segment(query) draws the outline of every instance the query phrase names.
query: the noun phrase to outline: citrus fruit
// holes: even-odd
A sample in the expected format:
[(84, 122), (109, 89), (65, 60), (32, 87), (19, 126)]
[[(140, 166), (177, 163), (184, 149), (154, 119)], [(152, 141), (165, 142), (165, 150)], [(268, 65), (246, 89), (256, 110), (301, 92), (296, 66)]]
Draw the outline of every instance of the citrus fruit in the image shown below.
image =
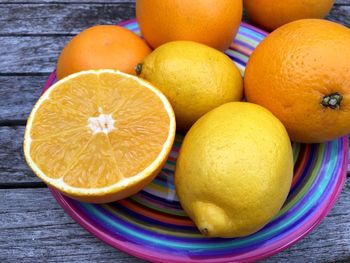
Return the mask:
[(155, 0), (151, 1), (147, 0), (136, 0), (136, 17), (140, 27), (143, 36), (150, 45), (155, 48), (167, 42), (179, 40), (188, 40), (202, 43), (223, 51), (229, 47), (239, 28), (242, 16), (242, 0), (220, 0), (222, 1), (208, 0), (204, 1), (200, 0), (191, 1), (185, 0)]
[(350, 132), (350, 44), (350, 30), (343, 26), (329, 21), (317, 19), (306, 19), (292, 22), (283, 26), (270, 34), (257, 48), (253, 53), (248, 63), (245, 74), (245, 93), (248, 101), (259, 104), (269, 109), (273, 114), (279, 118), (286, 127), (292, 140), (307, 143), (318, 143), (334, 139)]
[(142, 61), (145, 56), (149, 54), (151, 50), (145, 41), (129, 30), (125, 28), (113, 25), (99, 25), (87, 29), (75, 36), (64, 48), (59, 57), (57, 65), (57, 76), (59, 80), (69, 75), (80, 71), (94, 69), (116, 69), (129, 74), (134, 74), (134, 65)]
[(203, 234), (209, 237), (242, 237), (256, 232), (269, 222), (278, 212), (285, 201), (291, 185), (293, 173), (293, 158), (291, 144), (287, 133), (281, 122), (267, 110), (258, 105), (244, 102), (232, 102), (223, 105), (211, 111), (198, 120), (192, 127), (186, 135), (180, 150), (175, 171), (175, 184), (177, 194), (184, 209)]
[(296, 20), (308, 18), (324, 18), (328, 14), (332, 7), (335, 1), (333, 0), (262, 0), (244, 0), (244, 6), (248, 14), (250, 20), (254, 23), (270, 31), (271, 31), (285, 24)]
[(223, 53), (205, 45), (189, 41), (173, 41), (165, 44), (159, 47), (146, 57), (142, 65), (138, 67), (138, 72), (141, 77), (149, 81), (155, 85), (166, 95), (173, 107), (175, 114), (178, 128), (182, 130), (188, 130), (194, 122), (207, 112), (218, 106), (230, 101), (239, 101), (242, 97), (243, 82), (239, 71), (235, 64)]
[(164, 95), (150, 84), (136, 77), (112, 70), (100, 70), (98, 71), (83, 71), (69, 76), (56, 83), (38, 100), (29, 117), (25, 133), (24, 150), (26, 161), (38, 177), (50, 186), (71, 197), (81, 201), (101, 203), (117, 200), (132, 195), (141, 189), (154, 178), (164, 163), (171, 149), (175, 133), (175, 119), (171, 106)]

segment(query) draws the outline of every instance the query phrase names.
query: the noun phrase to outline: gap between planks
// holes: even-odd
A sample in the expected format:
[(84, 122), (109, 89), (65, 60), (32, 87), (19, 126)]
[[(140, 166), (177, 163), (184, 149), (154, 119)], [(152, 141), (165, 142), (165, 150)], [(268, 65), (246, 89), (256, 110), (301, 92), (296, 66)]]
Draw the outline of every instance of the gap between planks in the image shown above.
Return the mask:
[(30, 189), (43, 188), (47, 188), (47, 185), (43, 182), (26, 182), (22, 183), (0, 183), (0, 189)]

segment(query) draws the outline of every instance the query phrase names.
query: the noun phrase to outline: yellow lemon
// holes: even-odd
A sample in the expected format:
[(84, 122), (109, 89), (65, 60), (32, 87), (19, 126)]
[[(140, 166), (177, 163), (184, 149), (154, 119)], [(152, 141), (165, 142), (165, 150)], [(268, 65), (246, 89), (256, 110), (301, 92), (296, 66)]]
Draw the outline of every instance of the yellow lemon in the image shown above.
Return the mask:
[(259, 230), (264, 226), (278, 213), (287, 197), (291, 185), (293, 173), (293, 159), (291, 143), (285, 128), (279, 120), (266, 109), (254, 104), (242, 102), (232, 102), (221, 106), (211, 111), (198, 120), (187, 133), (183, 142), (176, 165), (175, 180), (176, 192), (184, 209), (203, 234), (210, 237), (242, 237), (253, 233)]
[(223, 53), (205, 45), (189, 41), (174, 41), (162, 45), (145, 58), (142, 66), (137, 67), (137, 71), (141, 77), (149, 81), (160, 89), (166, 96), (169, 100), (174, 110), (177, 122), (177, 127), (183, 130), (187, 130), (203, 115), (209, 111), (225, 103), (232, 101), (239, 101), (242, 97), (243, 82), (239, 71), (235, 64)]

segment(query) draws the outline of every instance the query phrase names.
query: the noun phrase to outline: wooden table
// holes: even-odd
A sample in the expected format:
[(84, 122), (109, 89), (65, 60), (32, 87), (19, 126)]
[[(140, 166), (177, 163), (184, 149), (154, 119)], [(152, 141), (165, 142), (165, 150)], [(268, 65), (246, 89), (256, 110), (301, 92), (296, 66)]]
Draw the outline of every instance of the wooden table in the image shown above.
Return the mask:
[[(96, 24), (113, 24), (134, 17), (135, 7), (134, 1), (120, 0), (84, 0), (42, 0), (0, 0), (0, 153), (0, 262), (142, 262), (124, 253), (107, 246), (79, 226), (58, 206), (45, 185), (35, 177), (24, 161), (22, 150), (23, 133), (27, 117), (40, 94), (41, 88), (50, 72), (54, 69), (57, 57), (62, 47), (76, 34), (83, 29)], [(350, 177), (348, 177), (342, 193), (336, 205), (322, 223), (308, 236), (287, 250), (265, 261), (266, 262), (350, 262)], [(329, 19), (350, 26), (350, 0), (337, 0)]]

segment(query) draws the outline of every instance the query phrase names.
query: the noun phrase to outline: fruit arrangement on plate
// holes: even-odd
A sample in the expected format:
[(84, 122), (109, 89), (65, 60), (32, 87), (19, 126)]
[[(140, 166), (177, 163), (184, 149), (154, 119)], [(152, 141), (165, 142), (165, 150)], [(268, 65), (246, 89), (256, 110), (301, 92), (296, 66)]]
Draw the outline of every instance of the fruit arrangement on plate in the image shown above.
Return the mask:
[[(329, 211), (341, 189), (346, 171), (348, 149), (346, 136), (350, 131), (350, 57), (350, 30), (344, 26), (322, 19), (330, 10), (334, 1), (292, 1), (256, 0), (190, 1), (136, 0), (136, 20), (119, 25), (98, 25), (87, 29), (75, 36), (63, 49), (58, 59), (56, 72), (48, 82), (46, 90), (33, 108), (26, 127), (24, 142), (25, 159), (35, 174), (51, 187), (55, 197), (72, 217), (91, 232), (115, 247), (145, 259), (162, 262), (197, 261), (252, 261), (275, 253), (297, 241), (314, 227)], [(243, 1), (252, 22), (272, 32), (268, 34), (249, 25), (241, 24)]]

